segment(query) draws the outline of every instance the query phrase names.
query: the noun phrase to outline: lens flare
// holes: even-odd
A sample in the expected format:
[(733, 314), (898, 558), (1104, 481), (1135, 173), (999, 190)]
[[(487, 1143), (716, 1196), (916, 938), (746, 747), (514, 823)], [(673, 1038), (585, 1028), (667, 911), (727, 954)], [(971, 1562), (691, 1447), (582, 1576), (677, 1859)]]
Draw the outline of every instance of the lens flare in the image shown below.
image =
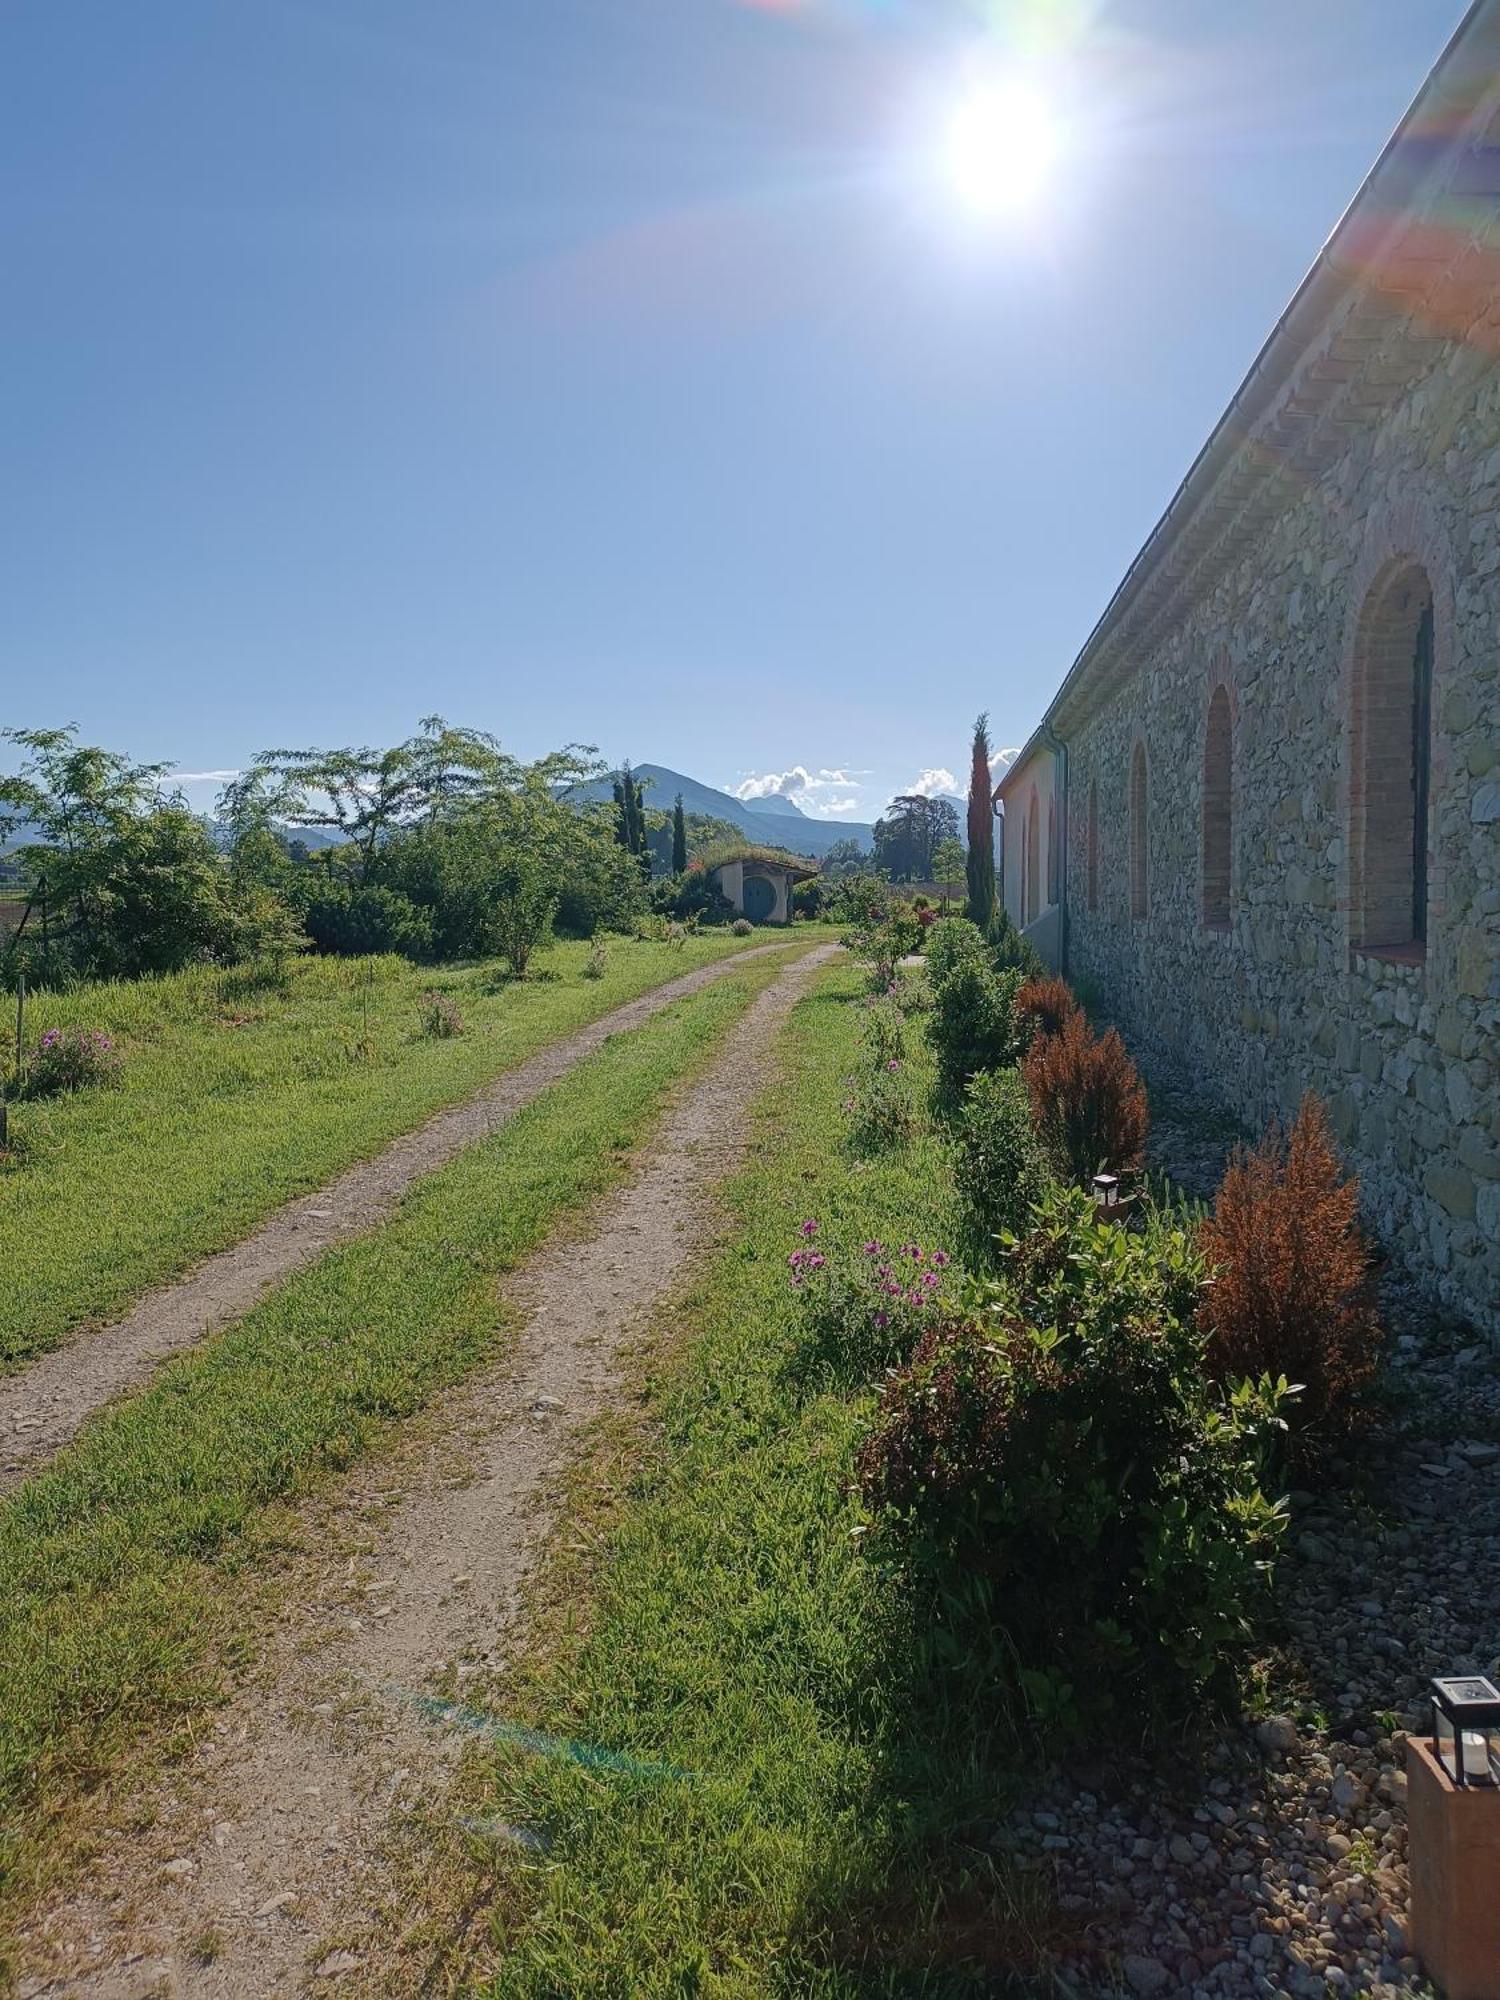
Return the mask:
[(1019, 78), (972, 89), (955, 108), (948, 122), (944, 152), (947, 179), (963, 205), (982, 215), (1030, 207), (1046, 186), (1060, 149), (1059, 123), (1053, 106), (1041, 89)]

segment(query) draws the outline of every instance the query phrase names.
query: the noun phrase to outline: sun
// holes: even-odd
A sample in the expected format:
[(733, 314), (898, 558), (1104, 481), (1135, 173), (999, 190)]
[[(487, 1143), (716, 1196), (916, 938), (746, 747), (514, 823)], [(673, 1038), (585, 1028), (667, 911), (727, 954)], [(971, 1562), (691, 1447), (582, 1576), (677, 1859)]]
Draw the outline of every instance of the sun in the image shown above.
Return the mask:
[(1060, 150), (1060, 129), (1056, 111), (1045, 93), (1028, 81), (1013, 79), (970, 88), (950, 114), (945, 135), (944, 163), (950, 188), (962, 204), (976, 214), (987, 215), (1033, 207), (1045, 188)]

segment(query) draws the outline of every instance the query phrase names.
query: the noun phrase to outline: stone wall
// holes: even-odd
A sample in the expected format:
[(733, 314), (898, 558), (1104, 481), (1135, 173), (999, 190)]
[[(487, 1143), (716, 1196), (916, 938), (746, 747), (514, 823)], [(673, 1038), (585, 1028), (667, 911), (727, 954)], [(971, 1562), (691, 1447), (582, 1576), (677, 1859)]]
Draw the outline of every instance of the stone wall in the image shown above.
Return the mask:
[[(1068, 879), (1069, 972), (1096, 978), (1112, 1013), (1146, 1057), (1256, 1126), (1316, 1089), (1361, 1177), (1369, 1219), (1383, 1240), (1457, 1309), (1500, 1334), (1500, 372), (1493, 301), (1486, 321), (1445, 344), (1407, 381), (1390, 384), (1378, 422), (1351, 426), (1341, 453), (1314, 483), (1282, 482), (1283, 508), (1268, 530), (1171, 612), (1129, 674), (1069, 727)], [(1361, 949), (1358, 866), (1351, 886), (1351, 828), (1381, 801), (1361, 799), (1351, 744), (1366, 603), (1399, 562), (1420, 563), (1432, 590), (1434, 642), (1428, 924), (1426, 953)], [(1232, 715), (1230, 917), (1227, 928), (1203, 922), (1202, 790), (1208, 702), (1222, 683)], [(1147, 915), (1131, 917), (1129, 778), (1136, 743), (1144, 743), (1149, 776)], [(1098, 907), (1089, 908), (1086, 801), (1097, 783)]]

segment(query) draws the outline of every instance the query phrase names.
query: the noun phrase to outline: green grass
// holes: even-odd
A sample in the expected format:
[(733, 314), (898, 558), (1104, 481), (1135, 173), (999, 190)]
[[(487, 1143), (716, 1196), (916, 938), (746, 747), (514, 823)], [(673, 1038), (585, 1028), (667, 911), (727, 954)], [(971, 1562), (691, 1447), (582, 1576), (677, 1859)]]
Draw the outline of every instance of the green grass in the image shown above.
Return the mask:
[(327, 1254), (226, 1332), (165, 1368), (150, 1388), (94, 1420), (75, 1443), (0, 1509), (0, 1846), (8, 1886), (37, 1879), (55, 1842), (48, 1832), (95, 1779), (114, 1770), (143, 1736), (161, 1736), (221, 1693), (227, 1667), (253, 1631), (261, 1584), (289, 1530), (285, 1505), (318, 1488), (502, 1344), (508, 1325), (497, 1282), (563, 1218), (604, 1189), (622, 1170), (622, 1150), (642, 1140), (672, 1086), (705, 1064), (718, 1041), (785, 961), (756, 960), (601, 1048), (504, 1128), (419, 1184), (384, 1228)]
[[(13, 1370), (80, 1327), (118, 1314), (153, 1284), (239, 1239), (285, 1200), (313, 1188), (551, 1042), (654, 986), (753, 943), (721, 932), (690, 938), (681, 947), (612, 938), (603, 979), (583, 977), (588, 945), (563, 943), (539, 962), (539, 977), (522, 984), (503, 984), (489, 967), (420, 969), (393, 958), (296, 962), (283, 992), (242, 972), (203, 969), (155, 980), (90, 986), (64, 996), (40, 995), (28, 1011), (28, 1040), (56, 1024), (104, 1028), (119, 1039), (126, 1058), (123, 1087), (12, 1107), (13, 1152), (0, 1159), (0, 1369)], [(420, 1032), (417, 997), (431, 987), (453, 995), (467, 1027), (460, 1038), (437, 1040)]]
[[(795, 1009), (785, 1040), (787, 1075), (764, 1094), (755, 1164), (732, 1185), (733, 1236), (663, 1336), (668, 1356), (644, 1436), (605, 1435), (537, 1593), (532, 1661), (499, 1696), (506, 1716), (627, 1764), (497, 1748), (472, 1761), (464, 1789), (478, 1814), (540, 1836), (540, 1857), (500, 1840), (484, 1859), (501, 1872), (492, 1996), (832, 1995), (997, 1992), (1013, 1967), (1034, 1964), (1039, 1913), (989, 1855), (984, 1833), (1004, 1807), (1017, 1749), (1005, 1713), (957, 1713), (918, 1675), (905, 1614), (893, 1585), (861, 1551), (859, 1510), (849, 1491), (855, 1442), (875, 1391), (798, 1395), (789, 1364), (800, 1338), (785, 1262), (803, 1217), (820, 1220), (820, 1241), (951, 1240), (951, 1181), (945, 1144), (932, 1135), (858, 1164), (842, 1149), (841, 1079), (852, 1065), (858, 972), (838, 969)], [(591, 1517), (603, 1552), (581, 1569), (572, 1555)]]

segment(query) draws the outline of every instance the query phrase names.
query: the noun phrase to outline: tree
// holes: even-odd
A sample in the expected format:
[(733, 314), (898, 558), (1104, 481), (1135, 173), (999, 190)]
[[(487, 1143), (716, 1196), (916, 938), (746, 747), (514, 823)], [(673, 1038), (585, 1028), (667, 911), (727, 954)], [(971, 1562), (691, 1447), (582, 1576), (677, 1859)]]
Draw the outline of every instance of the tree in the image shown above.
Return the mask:
[(687, 864), (687, 836), (683, 796), (679, 793), (675, 799), (672, 822), (672, 874), (679, 875), (685, 871)]
[(944, 887), (944, 907), (948, 906), (952, 886), (965, 877), (966, 859), (961, 842), (955, 838), (945, 838), (938, 845), (933, 857), (934, 879)]
[(821, 872), (826, 879), (833, 881), (869, 872), (873, 864), (873, 854), (861, 848), (857, 840), (849, 837), (833, 842), (824, 858)]
[[(0, 836), (22, 829), (31, 836), (20, 853), (32, 900), (6, 955), (12, 969), (35, 981), (59, 981), (78, 976), (126, 978), (173, 970), (200, 959), (233, 959), (255, 935), (277, 932), (276, 915), (262, 904), (252, 912), (206, 826), (177, 794), (163, 795), (164, 765), (138, 765), (121, 755), (78, 743), (75, 729), (6, 731), (3, 736), (27, 753), (20, 772), (0, 779)], [(32, 902), (43, 910), (43, 936), (27, 935)]]
[(967, 916), (986, 933), (995, 918), (996, 892), (994, 857), (994, 814), (987, 713), (981, 713), (976, 721), (973, 738), (971, 772), (967, 812), (968, 847), (967, 868)]
[(895, 797), (874, 829), (876, 864), (894, 881), (932, 881), (936, 850), (943, 840), (957, 837), (957, 814), (952, 804), (944, 799), (914, 794)]

